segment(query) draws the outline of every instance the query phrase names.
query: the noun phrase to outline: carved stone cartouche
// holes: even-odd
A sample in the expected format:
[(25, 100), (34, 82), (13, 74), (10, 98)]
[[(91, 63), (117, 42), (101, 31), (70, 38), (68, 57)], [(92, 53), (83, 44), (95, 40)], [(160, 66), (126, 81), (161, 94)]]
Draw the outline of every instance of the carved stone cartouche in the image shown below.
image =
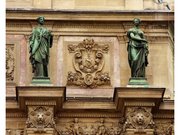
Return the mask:
[(96, 43), (93, 39), (84, 39), (82, 42), (77, 45), (68, 44), (68, 49), (69, 53), (73, 53), (74, 55), (73, 60), (72, 60), (75, 73), (71, 71), (68, 72), (67, 81), (67, 85), (74, 85), (82, 87), (88, 87), (92, 88), (103, 85), (110, 85), (110, 77), (108, 72), (102, 72), (105, 62), (104, 53), (108, 53), (109, 49), (109, 45), (108, 44), (100, 45)]

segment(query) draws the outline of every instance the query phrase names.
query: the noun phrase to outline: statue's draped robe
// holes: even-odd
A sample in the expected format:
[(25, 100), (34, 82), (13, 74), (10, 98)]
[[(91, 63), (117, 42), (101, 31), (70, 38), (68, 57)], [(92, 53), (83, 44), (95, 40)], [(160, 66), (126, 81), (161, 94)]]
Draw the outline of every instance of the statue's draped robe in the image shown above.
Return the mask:
[(33, 69), (34, 75), (37, 77), (48, 77), (48, 71), (47, 67), (49, 59), (49, 49), (52, 45), (52, 36), (50, 32), (45, 28), (41, 26), (39, 26), (34, 29), (33, 30), (31, 35), (29, 39), (30, 47), (30, 59)]
[(148, 52), (147, 43), (145, 42), (136, 40), (131, 37), (130, 34), (133, 33), (135, 37), (137, 37), (143, 39), (144, 37), (143, 32), (139, 29), (134, 28), (130, 29), (127, 33), (127, 35), (129, 39), (127, 50), (128, 52), (128, 59), (131, 70), (131, 77), (145, 77), (145, 66), (147, 66), (148, 62), (147, 58)]

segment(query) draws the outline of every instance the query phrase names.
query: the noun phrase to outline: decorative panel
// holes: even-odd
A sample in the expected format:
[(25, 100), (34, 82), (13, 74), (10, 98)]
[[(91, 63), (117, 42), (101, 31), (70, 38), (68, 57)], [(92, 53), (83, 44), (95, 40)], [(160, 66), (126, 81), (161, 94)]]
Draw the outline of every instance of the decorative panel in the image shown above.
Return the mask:
[(71, 53), (73, 54), (72, 61), (72, 65), (74, 69), (75, 72), (71, 71), (68, 71), (67, 81), (67, 85), (74, 85), (82, 87), (88, 87), (92, 88), (103, 85), (110, 85), (110, 80), (109, 72), (107, 71), (103, 71), (103, 69), (106, 63), (105, 54), (106, 56), (109, 52), (109, 44), (107, 43), (98, 43), (93, 40), (95, 39), (90, 38), (86, 38), (81, 42), (77, 44), (68, 44), (68, 50), (71, 55)]
[(155, 135), (174, 135), (174, 120), (172, 119), (157, 119), (159, 120), (155, 120), (155, 125), (156, 123), (155, 128)]
[[(63, 59), (65, 60), (61, 61), (62, 58), (58, 58), (59, 60), (58, 65), (60, 66), (59, 69), (61, 69), (62, 73), (60, 74), (58, 70), (58, 76), (62, 76), (59, 79), (61, 85), (66, 85), (70, 88), (84, 88), (89, 89), (96, 88), (96, 89), (100, 88), (110, 89), (114, 86), (120, 86), (120, 71), (119, 66), (120, 62), (119, 53), (119, 43), (116, 37), (91, 37), (65, 36), (61, 36), (58, 44), (59, 52), (59, 54), (64, 54), (58, 57), (63, 57)], [(63, 52), (61, 51), (64, 50)], [(63, 79), (62, 77), (63, 74)]]
[(35, 128), (37, 129), (33, 132), (41, 133), (45, 133), (46, 132), (46, 128), (53, 128), (55, 123), (53, 117), (53, 107), (47, 106), (32, 106), (28, 107), (28, 118), (26, 122), (26, 127), (28, 131), (30, 127), (31, 128)]
[(14, 45), (10, 44), (6, 45), (6, 81), (10, 82), (14, 82), (15, 72), (14, 74), (15, 70), (15, 56), (14, 49)]
[(123, 127), (124, 119), (122, 118), (117, 119), (105, 118), (100, 118), (92, 119), (84, 118), (78, 119), (80, 118), (76, 118), (72, 119), (61, 119), (65, 122), (62, 122), (58, 123), (56, 127), (56, 131), (61, 135), (121, 135), (123, 132)]
[(24, 77), (27, 75), (26, 71), (26, 59), (27, 61), (26, 54), (26, 48), (28, 48), (26, 45), (26, 39), (24, 35), (8, 35), (7, 33), (6, 38), (6, 96), (9, 97), (14, 97), (16, 96), (16, 92), (15, 87), (17, 85), (24, 85), (26, 80), (29, 77)]

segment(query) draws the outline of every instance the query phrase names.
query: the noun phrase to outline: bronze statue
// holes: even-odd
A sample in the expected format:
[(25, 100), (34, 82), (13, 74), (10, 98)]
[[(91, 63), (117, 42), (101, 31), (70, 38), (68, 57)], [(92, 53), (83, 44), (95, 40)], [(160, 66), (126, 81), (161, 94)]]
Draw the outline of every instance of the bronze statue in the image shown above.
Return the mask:
[(142, 30), (139, 27), (141, 20), (137, 18), (136, 17), (133, 21), (135, 26), (127, 31), (127, 36), (129, 39), (127, 50), (128, 52), (128, 57), (129, 65), (131, 69), (131, 77), (145, 77), (145, 68), (148, 64), (148, 60), (147, 57), (149, 52), (148, 51), (148, 43), (146, 39), (144, 38), (144, 34)]
[(34, 73), (34, 77), (48, 77), (48, 69), (49, 55), (49, 48), (53, 47), (52, 46), (52, 35), (50, 31), (43, 27), (43, 26), (45, 19), (43, 16), (41, 16), (37, 18), (38, 25), (37, 27), (33, 29), (32, 34), (31, 34), (29, 39), (30, 49), (29, 54), (30, 52), (30, 61), (32, 65), (32, 72)]

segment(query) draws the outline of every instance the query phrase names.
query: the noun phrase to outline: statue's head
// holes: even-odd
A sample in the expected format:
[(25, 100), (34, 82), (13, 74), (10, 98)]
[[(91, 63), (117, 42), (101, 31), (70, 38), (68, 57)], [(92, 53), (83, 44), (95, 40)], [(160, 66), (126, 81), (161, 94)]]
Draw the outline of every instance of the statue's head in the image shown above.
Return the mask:
[(135, 26), (138, 26), (141, 22), (142, 21), (138, 18), (134, 18), (134, 20), (133, 21)]
[(43, 16), (39, 16), (37, 19), (37, 22), (42, 25), (44, 24), (45, 18)]

